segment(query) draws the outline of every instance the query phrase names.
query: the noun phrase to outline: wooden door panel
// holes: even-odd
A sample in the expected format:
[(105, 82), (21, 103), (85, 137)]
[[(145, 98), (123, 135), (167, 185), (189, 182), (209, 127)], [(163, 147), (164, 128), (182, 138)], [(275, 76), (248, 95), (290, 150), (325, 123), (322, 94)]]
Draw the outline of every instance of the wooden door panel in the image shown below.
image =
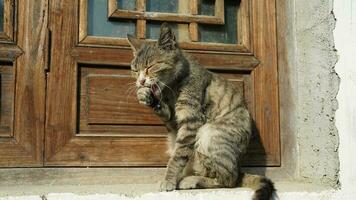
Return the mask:
[(90, 137), (89, 135), (84, 137), (77, 137), (72, 139), (65, 145), (61, 147), (61, 150), (51, 157), (47, 159), (45, 165), (50, 166), (165, 166), (168, 159), (167, 155), (165, 154), (166, 148), (166, 138), (161, 137), (137, 138), (123, 137), (125, 138), (119, 138), (107, 136), (104, 138), (96, 136)]
[(47, 1), (28, 1), (0, 0), (1, 7), (0, 12), (0, 72), (0, 167), (42, 166), (44, 123), (45, 93), (45, 78), (47, 34)]
[(15, 84), (13, 66), (4, 64), (4, 65), (0, 64), (0, 137), (12, 137), (13, 135), (13, 110), (14, 103), (13, 105), (14, 99), (14, 82)]
[(158, 136), (162, 137), (166, 135), (167, 130), (159, 118), (148, 108), (139, 104), (136, 97), (135, 79), (131, 78), (131, 72), (126, 68), (109, 66), (85, 65), (79, 65), (79, 70), (78, 84), (80, 87), (79, 96), (79, 128), (76, 132), (77, 136), (89, 135), (106, 136), (130, 136), (135, 137), (146, 136)]
[[(264, 1), (258, 4), (256, 0), (231, 1), (233, 0), (199, 1), (189, 1), (181, 0), (173, 10), (151, 6), (152, 0), (139, 0), (135, 3), (125, 4), (126, 0), (78, 0), (74, 1), (64, 0), (50, 6), (51, 16), (50, 28), (52, 32), (51, 68), (48, 79), (45, 166), (164, 166), (167, 160), (166, 149), (166, 129), (150, 109), (138, 104), (135, 93), (130, 87), (134, 87), (134, 80), (130, 74), (129, 68), (132, 58), (132, 53), (125, 38), (127, 32), (149, 40), (157, 38), (160, 23), (166, 20), (170, 21), (179, 41), (180, 46), (188, 52), (208, 69), (225, 77), (239, 86), (243, 92), (250, 112), (255, 122), (254, 136), (245, 162), (245, 166), (280, 166), (279, 145), (278, 96), (276, 53), (274, 1)], [(151, 16), (150, 12), (157, 14)]]
[(128, 69), (112, 68), (105, 68), (103, 67), (97, 68), (93, 66), (91, 67), (80, 67), (80, 71), (81, 75), (80, 79), (81, 89), (81, 104), (84, 104), (81, 112), (86, 112), (87, 123), (92, 125), (96, 124), (131, 125), (136, 124), (159, 125), (163, 124), (159, 118), (153, 114), (152, 110), (137, 103), (135, 79), (131, 77), (131, 73)]
[[(86, 65), (79, 65), (79, 70), (78, 84), (80, 89), (78, 92), (79, 96), (79, 130), (77, 130), (77, 134), (111, 135), (125, 135), (138, 136), (143, 135), (147, 136), (150, 135), (165, 136), (167, 131), (163, 126), (162, 121), (153, 113), (152, 109), (146, 107), (139, 104), (136, 95), (136, 90), (135, 79), (132, 78), (130, 70), (128, 70), (129, 66), (125, 67)], [(252, 97), (252, 84), (250, 74), (229, 73), (213, 70), (214, 72), (219, 74), (236, 83), (245, 93), (246, 100), (251, 111), (253, 110)]]

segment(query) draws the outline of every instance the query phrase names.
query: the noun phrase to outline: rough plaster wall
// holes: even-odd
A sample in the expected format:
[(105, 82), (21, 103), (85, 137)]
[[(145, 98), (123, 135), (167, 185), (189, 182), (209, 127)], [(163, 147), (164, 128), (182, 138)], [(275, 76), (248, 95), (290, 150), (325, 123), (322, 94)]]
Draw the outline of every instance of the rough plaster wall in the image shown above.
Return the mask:
[(297, 86), (298, 131), (299, 169), (299, 177), (304, 181), (318, 183), (333, 186), (338, 186), (338, 172), (339, 168), (338, 153), (338, 134), (335, 125), (335, 112), (338, 107), (336, 97), (338, 91), (339, 79), (334, 69), (337, 58), (333, 38), (333, 31), (335, 24), (334, 16), (332, 12), (333, 6), (333, 0), (295, 0), (295, 20), (296, 44)]

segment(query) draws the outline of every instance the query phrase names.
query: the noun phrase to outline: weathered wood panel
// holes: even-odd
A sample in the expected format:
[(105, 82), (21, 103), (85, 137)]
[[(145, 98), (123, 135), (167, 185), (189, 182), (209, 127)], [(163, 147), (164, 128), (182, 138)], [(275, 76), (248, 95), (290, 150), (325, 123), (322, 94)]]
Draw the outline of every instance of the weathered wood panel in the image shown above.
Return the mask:
[(13, 113), (14, 107), (13, 109), (14, 103), (13, 105), (14, 99), (14, 85), (15, 81), (14, 76), (14, 71), (13, 67), (8, 65), (4, 65), (0, 63), (0, 137), (12, 137), (13, 135), (13, 117), (14, 117)]
[(82, 102), (84, 107), (82, 112), (86, 112), (87, 124), (124, 124), (122, 125), (133, 124), (162, 125), (161, 120), (155, 115), (151, 109), (139, 104), (136, 97), (136, 90), (135, 79), (131, 77), (131, 72), (128, 70), (117, 69), (99, 68), (92, 67), (90, 68), (81, 68), (81, 94)]
[[(136, 96), (136, 92), (135, 79), (132, 78), (129, 70), (118, 67), (113, 67), (93, 65), (87, 67), (80, 65), (80, 78), (79, 76), (80, 91), (78, 91), (79, 96), (79, 128), (77, 132), (80, 136), (87, 135), (99, 135), (104, 136), (108, 135), (125, 136), (132, 136), (136, 137), (143, 136), (165, 136), (167, 130), (162, 126), (163, 124), (159, 118), (155, 115), (151, 109), (138, 104)], [(219, 74), (236, 83), (239, 88), (245, 93), (246, 101), (252, 113), (253, 107), (253, 86), (252, 84), (250, 74), (229, 73), (217, 70), (212, 70)]]
[[(51, 71), (48, 78), (47, 113), (46, 133), (45, 142), (45, 166), (134, 166), (138, 165), (153, 166), (160, 166), (165, 165), (167, 158), (165, 153), (166, 147), (166, 138), (159, 134), (153, 135), (144, 135), (137, 137), (140, 133), (134, 134), (133, 130), (134, 126), (109, 127), (112, 131), (101, 136), (99, 132), (85, 130), (83, 133), (77, 131), (79, 118), (78, 108), (79, 104), (78, 99), (78, 72), (78, 65), (75, 59), (70, 53), (76, 45), (78, 29), (78, 1), (64, 0), (51, 5), (50, 10), (51, 14), (52, 48)], [(112, 137), (113, 131), (116, 127), (118, 131), (126, 131), (119, 137)], [(103, 127), (90, 127), (99, 130), (103, 130)], [(128, 132), (137, 136), (124, 135)], [(99, 57), (104, 54), (94, 56)], [(158, 127), (161, 131), (163, 127)]]
[[(259, 64), (259, 60), (252, 55), (248, 54), (247, 55), (222, 53), (217, 51), (213, 52), (199, 50), (201, 51), (187, 51), (202, 65), (210, 69), (218, 69), (232, 71), (251, 71)], [(77, 47), (71, 50), (71, 55), (75, 58), (77, 62), (81, 63), (90, 64), (97, 64), (114, 65), (126, 67), (128, 69), (132, 59), (133, 59), (132, 52), (130, 49), (126, 48), (123, 49), (119, 48), (101, 48), (99, 47), (95, 48), (81, 47)]]
[(14, 129), (13, 137), (9, 138), (0, 138), (0, 167), (23, 166), (42, 166), (42, 155), (45, 113), (44, 114), (45, 102), (45, 75), (44, 70), (46, 66), (46, 54), (47, 14), (47, 1), (17, 1), (17, 15), (15, 18), (18, 24), (12, 27), (18, 27), (16, 44), (8, 44), (0, 47), (0, 59), (9, 62), (13, 62), (12, 74), (16, 76), (16, 80), (11, 87), (16, 88), (14, 92), (14, 120)]
[(276, 9), (276, 4), (275, 0), (262, 1), (258, 0), (252, 0), (252, 6), (253, 10), (252, 15), (252, 33), (254, 54), (260, 63), (252, 73), (255, 85), (255, 121), (257, 129), (256, 130), (259, 134), (260, 140), (264, 149), (266, 156), (265, 162), (276, 166), (280, 166), (280, 145), (279, 122), (279, 104), (277, 56)]

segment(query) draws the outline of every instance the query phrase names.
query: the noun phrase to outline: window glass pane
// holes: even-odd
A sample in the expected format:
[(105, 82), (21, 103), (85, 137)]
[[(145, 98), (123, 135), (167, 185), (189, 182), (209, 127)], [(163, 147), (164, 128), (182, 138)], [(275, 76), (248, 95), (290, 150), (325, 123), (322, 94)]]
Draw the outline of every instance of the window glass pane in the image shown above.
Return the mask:
[[(179, 42), (187, 42), (190, 40), (189, 37), (189, 33), (188, 24), (176, 24), (170, 23), (169, 25), (173, 31), (176, 37)], [(153, 39), (157, 40), (159, 37), (160, 33), (160, 29), (162, 22), (158, 22), (151, 21), (147, 22), (146, 34), (146, 38), (149, 39)]]
[(189, 13), (189, 0), (146, 0), (146, 11), (151, 12), (155, 12), (174, 13)]
[(0, 0), (0, 32), (3, 32), (4, 27), (3, 29), (4, 23), (4, 0)]
[(198, 9), (198, 13), (199, 15), (203, 15), (214, 16), (215, 4), (215, 0), (199, 0), (198, 3), (199, 1)]
[[(107, 0), (88, 0), (88, 17), (87, 28), (88, 35), (125, 38), (127, 34), (131, 34), (135, 35), (136, 31), (136, 20), (122, 19), (108, 19), (107, 15), (108, 5)], [(201, 42), (223, 43), (232, 44), (237, 44), (237, 11), (241, 0), (225, 0), (225, 25), (198, 24), (199, 40)], [(181, 13), (190, 13), (189, 0), (146, 0), (146, 12)], [(176, 34), (178, 41), (183, 42), (190, 41), (189, 36), (188, 23), (181, 24), (172, 22), (170, 24)], [(215, 0), (199, 0), (198, 9), (198, 14), (206, 16), (214, 16), (215, 4)], [(159, 35), (160, 27), (161, 22), (147, 20), (146, 38), (151, 39), (158, 39)], [(118, 6), (120, 9), (129, 10), (136, 10), (136, 0), (117, 0)], [(4, 0), (0, 0), (1, 3)]]
[[(209, 42), (224, 43), (237, 44), (237, 11), (240, 1), (241, 0), (225, 0), (225, 25), (208, 25), (200, 24), (199, 27), (200, 42)], [(211, 7), (211, 0), (202, 0), (202, 4), (200, 7), (200, 11), (202, 14), (205, 13), (212, 15), (211, 13), (214, 12), (214, 8)], [(213, 2), (215, 5), (214, 1)]]
[(119, 9), (126, 10), (136, 10), (136, 0), (117, 0), (117, 4)]
[(108, 4), (107, 0), (88, 0), (88, 12), (87, 31), (88, 35), (95, 36), (102, 36), (113, 37), (126, 38), (127, 33), (135, 35), (136, 29), (136, 24), (135, 20), (109, 20), (107, 16), (108, 16)]
[[(146, 25), (147, 25), (146, 32), (146, 38), (149, 39), (159, 39), (160, 29), (162, 22), (160, 22), (148, 21)], [(177, 24), (169, 24), (176, 36), (178, 37)]]

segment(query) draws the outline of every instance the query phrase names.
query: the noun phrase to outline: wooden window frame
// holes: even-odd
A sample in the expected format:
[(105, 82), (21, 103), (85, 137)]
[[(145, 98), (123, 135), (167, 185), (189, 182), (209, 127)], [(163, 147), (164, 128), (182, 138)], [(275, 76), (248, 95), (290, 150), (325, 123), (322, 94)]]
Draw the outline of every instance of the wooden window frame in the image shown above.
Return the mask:
[[(198, 42), (198, 23), (217, 24), (223, 24), (225, 23), (223, 19), (224, 13), (223, 9), (224, 5), (224, 0), (219, 0), (215, 1), (218, 2), (215, 7), (215, 13), (218, 12), (217, 16), (209, 16), (197, 15), (197, 0), (190, 1), (190, 5), (191, 15), (161, 13), (157, 12), (152, 12), (158, 17), (150, 17), (152, 14), (143, 14), (145, 9), (145, 0), (137, 0), (136, 6), (139, 11), (133, 11), (121, 10), (117, 8), (116, 0), (108, 0), (108, 18), (127, 18), (137, 19), (136, 31), (136, 35), (144, 40), (146, 32), (146, 20), (169, 21), (188, 23), (189, 25), (189, 34), (192, 42), (181, 42), (180, 47), (184, 49), (198, 50), (205, 49), (212, 51), (243, 53), (252, 53), (252, 47), (250, 37), (252, 33), (250, 14), (252, 12), (250, 0), (246, 1), (241, 1), (237, 15), (238, 22), (237, 31), (237, 44), (230, 44), (207, 42)], [(80, 0), (79, 7), (79, 29), (78, 40), (79, 46), (103, 46), (130, 47), (126, 39), (126, 38), (95, 36), (88, 35), (87, 29), (88, 5), (88, 0)], [(167, 20), (163, 18), (166, 17), (169, 16)], [(210, 20), (215, 18), (220, 20)], [(124, 13), (132, 13), (130, 14), (122, 14)]]
[(15, 6), (15, 0), (4, 0), (4, 17), (3, 32), (0, 32), (0, 41), (3, 42), (14, 42), (14, 26)]
[(224, 0), (216, 0), (215, 7), (215, 15), (213, 16), (198, 15), (197, 11), (198, 5), (198, 1), (194, 0), (190, 1), (190, 8), (191, 6), (190, 14), (171, 13), (157, 12), (150, 12), (146, 11), (145, 6), (146, 0), (137, 0), (136, 7), (137, 8), (135, 11), (129, 10), (124, 10), (119, 8), (117, 4), (117, 0), (108, 0), (108, 18), (119, 19), (128, 19), (151, 20), (157, 21), (180, 22), (191, 23), (214, 24), (218, 24), (222, 25), (225, 24), (224, 17)]
[[(29, 54), (34, 49), (38, 49), (42, 56), (48, 53), (46, 41), (47, 15), (46, 12), (39, 23), (35, 23), (28, 20), (34, 13), (34, 9), (47, 11), (47, 3), (41, 2), (42, 4), (20, 1), (18, 9), (20, 13), (30, 10), (30, 12), (19, 19), (19, 24), (31, 24), (28, 26), (20, 26), (17, 35), (12, 37), (13, 42), (19, 37), (18, 46), (6, 43), (10, 39), (1, 40), (0, 57), (0, 62), (10, 62), (23, 67), (17, 70), (16, 74), (18, 81), (28, 73), (34, 74), (35, 78), (26, 79), (21, 85), (26, 86), (27, 90), (22, 89), (26, 87), (17, 86), (17, 97), (15, 103), (25, 110), (17, 110), (18, 117), (16, 123), (19, 124), (29, 123), (28, 119), (38, 119), (25, 129), (20, 126), (16, 127), (15, 140), (0, 139), (0, 147), (1, 167), (18, 167), (43, 166), (43, 147), (42, 143), (44, 139), (44, 108), (45, 100), (44, 93), (45, 89), (43, 84), (45, 80), (44, 72), (47, 67), (46, 60), (41, 57), (36, 57), (37, 54)], [(293, 99), (290, 99), (295, 88), (291, 87), (290, 81), (288, 75), (293, 70), (292, 61), (286, 56), (289, 49), (287, 44), (290, 40), (289, 31), (290, 25), (286, 24), (286, 18), (290, 15), (288, 7), (289, 3), (281, 0), (272, 0), (270, 5), (277, 5), (277, 8), (262, 14), (269, 16), (276, 11), (277, 24), (273, 24), (273, 29), (277, 25), (278, 51), (278, 65), (280, 70), (278, 70), (280, 97), (280, 104), (278, 107), (281, 111), (280, 125), (281, 147), (281, 158), (289, 158), (280, 160), (281, 167), (255, 167), (248, 170), (265, 173), (276, 180), (293, 180), (297, 175), (296, 129), (293, 125), (295, 121), (292, 114), (295, 113), (295, 103)], [(77, 46), (70, 53), (75, 59), (77, 63), (94, 63), (89, 57), (103, 51), (106, 56), (97, 57), (95, 62), (99, 64), (117, 65), (126, 66), (129, 61), (131, 52), (127, 49), (127, 53), (120, 57), (111, 54), (117, 50), (112, 50), (96, 47), (89, 49), (84, 48), (85, 45), (72, 41), (65, 36), (64, 45), (71, 48), (68, 44), (69, 43)], [(223, 53), (223, 55), (228, 57), (223, 64), (226, 66), (226, 70), (253, 70), (259, 61), (253, 58), (249, 53)], [(31, 32), (32, 26), (36, 26), (36, 30), (40, 30), (40, 34), (30, 35), (29, 40), (37, 41), (39, 35), (45, 39), (29, 46), (25, 44), (25, 32)], [(32, 102), (34, 97), (38, 103), (34, 104), (35, 107), (29, 110), (23, 107), (23, 102), (30, 101)], [(268, 28), (259, 23), (259, 25), (254, 26), (255, 32), (268, 31)], [(210, 52), (204, 51), (189, 51), (197, 57), (202, 57)], [(66, 9), (57, 9), (56, 11), (71, 17), (68, 13)], [(49, 163), (49, 166), (64, 166), (59, 162)], [(248, 48), (252, 53), (254, 48), (260, 47), (254, 45)], [(227, 62), (231, 58), (235, 59), (233, 64)], [(128, 49), (125, 45), (116, 48)], [(95, 173), (103, 172), (102, 168)], [(52, 15), (52, 19), (60, 14)], [(205, 62), (208, 66), (213, 63)], [(52, 148), (48, 144), (45, 148)], [(53, 4), (50, 8), (54, 11)], [(57, 30), (60, 36), (60, 30)], [(255, 75), (260, 72), (254, 72)], [(76, 19), (74, 23), (78, 23)], [(52, 26), (51, 22), (48, 26)], [(263, 22), (264, 19), (259, 19)]]
[(189, 33), (191, 41), (195, 42), (198, 41), (198, 24), (218, 24), (222, 25), (225, 24), (224, 7), (224, 0), (216, 0), (215, 5), (215, 9), (214, 16), (210, 16), (198, 15), (198, 0), (190, 0), (190, 14), (169, 13), (159, 12), (146, 12), (146, 0), (137, 0), (136, 5), (136, 11), (126, 10), (120, 9), (117, 4), (118, 0), (108, 0), (108, 19), (137, 19), (137, 36), (140, 38), (145, 38), (146, 20), (160, 21), (177, 22), (189, 23)]
[[(45, 166), (56, 166), (135, 166), (143, 164), (151, 166), (161, 166), (165, 164), (163, 159), (158, 162), (126, 160), (130, 154), (120, 155), (111, 161), (104, 158), (109, 146), (104, 146), (110, 142), (110, 152), (128, 147), (128, 141), (125, 137), (103, 138), (93, 141), (93, 137), (76, 137), (77, 122), (78, 90), (78, 66), (86, 64), (106, 66), (112, 66), (129, 69), (132, 58), (132, 52), (125, 38), (94, 37), (86, 35), (85, 27), (87, 16), (87, 0), (73, 1), (65, 0), (61, 9), (52, 4), (51, 9), (51, 18), (50, 28), (52, 32), (52, 48), (51, 71), (47, 87), (47, 102), (45, 146)], [(279, 116), (278, 68), (277, 63), (276, 0), (241, 0), (238, 20), (245, 22), (245, 26), (239, 27), (239, 31), (243, 30), (246, 34), (240, 35), (243, 39), (234, 48), (240, 45), (240, 50), (232, 50), (223, 45), (217, 48), (206, 43), (194, 47), (181, 44), (182, 48), (196, 58), (199, 63), (208, 68), (227, 71), (229, 70), (250, 75), (254, 92), (253, 101), (254, 109), (252, 113), (261, 136), (260, 141), (266, 149), (265, 155), (260, 152), (252, 152), (251, 156), (246, 158), (250, 166), (280, 166), (281, 161), (280, 152)], [(164, 138), (155, 141), (158, 146), (166, 144)], [(66, 101), (67, 110), (57, 106)], [(154, 144), (153, 140), (148, 139), (145, 145)], [(72, 89), (61, 90), (64, 84)], [(58, 91), (62, 91), (62, 95), (58, 97)], [(90, 43), (85, 43), (88, 39), (92, 39)], [(90, 158), (99, 158), (103, 160), (96, 160)], [(120, 45), (114, 42), (121, 41)], [(72, 153), (74, 148), (77, 153)], [(55, 127), (61, 127), (60, 131)]]

